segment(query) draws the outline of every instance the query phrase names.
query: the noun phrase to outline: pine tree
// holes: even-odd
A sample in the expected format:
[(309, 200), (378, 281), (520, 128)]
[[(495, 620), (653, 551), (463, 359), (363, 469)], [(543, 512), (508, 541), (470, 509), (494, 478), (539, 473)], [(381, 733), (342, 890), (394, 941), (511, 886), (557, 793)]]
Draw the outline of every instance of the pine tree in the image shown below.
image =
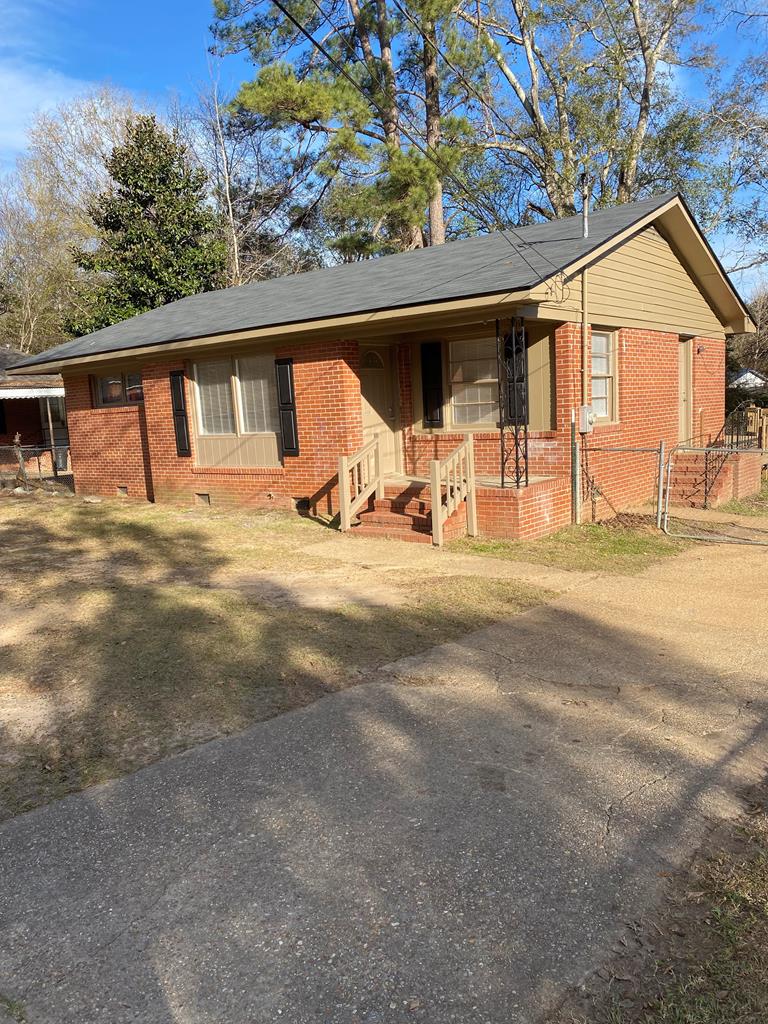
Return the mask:
[(82, 312), (74, 318), (69, 327), (76, 335), (86, 334), (183, 297), (223, 286), (227, 254), (213, 212), (206, 204), (206, 176), (203, 170), (192, 165), (187, 148), (175, 133), (167, 133), (151, 115), (139, 115), (129, 124), (125, 144), (115, 147), (105, 164), (113, 182), (90, 207), (89, 213), (98, 231), (99, 242), (95, 251), (75, 250), (75, 264), (97, 280), (86, 287), (81, 304)]

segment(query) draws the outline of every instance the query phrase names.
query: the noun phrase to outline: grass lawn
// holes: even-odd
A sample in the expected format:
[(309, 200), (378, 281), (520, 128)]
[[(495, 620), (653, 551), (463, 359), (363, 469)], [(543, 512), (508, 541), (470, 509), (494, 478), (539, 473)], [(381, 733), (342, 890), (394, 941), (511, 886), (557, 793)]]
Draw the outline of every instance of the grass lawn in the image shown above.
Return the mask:
[(753, 792), (750, 810), (739, 823), (725, 823), (715, 834), (688, 870), (671, 879), (668, 902), (653, 927), (647, 926), (628, 947), (627, 953), (610, 964), (594, 984), (595, 992), (581, 1001), (593, 1004), (587, 1009), (568, 1008), (557, 1019), (557, 1024), (760, 1024), (768, 1020), (768, 817), (766, 813), (768, 785)]
[(718, 511), (750, 516), (757, 516), (768, 517), (768, 477), (763, 480), (761, 491), (756, 495), (742, 499), (735, 499), (721, 506)]
[(362, 680), (379, 666), (530, 608), (552, 594), (513, 580), (488, 580), (479, 575), (463, 576), (460, 586), (448, 571), (390, 573), (334, 562), (334, 533), (315, 523), (285, 514), (242, 514), (106, 502), (99, 504), (41, 496), (36, 499), (0, 499), (0, 602), (0, 817), (10, 816), (214, 737), (227, 734)]
[(536, 541), (513, 541), (477, 538), (463, 538), (449, 545), (453, 550), (486, 555), (507, 560), (527, 562), (573, 570), (626, 574), (632, 574), (642, 571), (660, 559), (676, 555), (686, 547), (686, 543), (668, 537), (649, 526), (632, 527), (610, 524), (606, 525), (592, 524), (565, 528), (550, 536)]

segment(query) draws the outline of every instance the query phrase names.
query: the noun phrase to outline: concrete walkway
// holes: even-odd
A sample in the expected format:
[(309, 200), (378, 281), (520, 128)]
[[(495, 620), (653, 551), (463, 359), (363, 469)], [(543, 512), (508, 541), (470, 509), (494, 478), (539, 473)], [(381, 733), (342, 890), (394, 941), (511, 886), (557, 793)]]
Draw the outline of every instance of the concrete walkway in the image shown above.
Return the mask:
[(768, 549), (701, 546), (636, 577), (591, 579), (544, 607), (423, 655), (398, 661), (376, 680), (147, 769), (8, 822), (0, 830), (0, 994), (10, 1019), (36, 1024), (225, 1024), (396, 1022), (507, 1024), (541, 1021), (569, 985), (594, 968), (630, 922), (653, 907), (671, 870), (688, 856), (712, 818), (738, 809), (738, 789), (764, 772), (766, 757), (766, 588)]

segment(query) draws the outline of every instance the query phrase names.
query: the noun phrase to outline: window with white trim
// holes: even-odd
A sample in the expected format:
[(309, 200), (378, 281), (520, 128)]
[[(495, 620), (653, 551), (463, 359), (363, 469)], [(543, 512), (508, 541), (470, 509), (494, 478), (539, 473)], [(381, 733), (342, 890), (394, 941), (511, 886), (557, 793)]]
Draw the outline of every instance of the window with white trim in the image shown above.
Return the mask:
[(495, 338), (479, 339), (451, 342), (449, 346), (449, 370), (450, 400), (452, 424), (458, 427), (469, 425), (486, 425), (492, 429), (498, 422), (499, 410), (498, 370)]
[(616, 391), (614, 339), (612, 333), (593, 331), (591, 337), (591, 403), (593, 411), (598, 419), (610, 422), (616, 419)]

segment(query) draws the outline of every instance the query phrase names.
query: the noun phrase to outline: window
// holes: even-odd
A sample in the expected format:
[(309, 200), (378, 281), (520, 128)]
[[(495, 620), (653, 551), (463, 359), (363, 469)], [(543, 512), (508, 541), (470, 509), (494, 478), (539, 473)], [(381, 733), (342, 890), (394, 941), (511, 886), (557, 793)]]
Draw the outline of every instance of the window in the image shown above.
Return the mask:
[(48, 408), (50, 408), (51, 419), (54, 428), (66, 427), (65, 403), (62, 397), (55, 396), (53, 397), (39, 399), (41, 422), (47, 425)]
[(454, 426), (475, 425), (487, 425), (493, 428), (499, 421), (498, 371), (495, 338), (453, 342), (450, 345), (450, 382), (452, 419)]
[(233, 365), (230, 359), (199, 363), (196, 368), (196, 376), (199, 400), (200, 428), (203, 435), (236, 434), (232, 386)]
[(276, 384), (273, 356), (269, 355), (261, 355), (237, 360), (236, 368), (240, 391), (242, 414), (242, 433), (269, 433), (278, 431)]
[(116, 373), (93, 378), (93, 391), (94, 401), (97, 406), (105, 407), (137, 404), (143, 402), (143, 388), (141, 375), (137, 373), (127, 374)]
[(202, 435), (226, 435), (273, 434), (278, 431), (277, 402), (274, 357), (270, 354), (242, 358), (237, 360), (226, 359), (201, 362), (194, 367), (197, 386), (199, 430)]
[(592, 332), (591, 351), (591, 402), (593, 411), (599, 420), (611, 421), (615, 419), (616, 406), (615, 395), (615, 356), (612, 334), (605, 332)]

